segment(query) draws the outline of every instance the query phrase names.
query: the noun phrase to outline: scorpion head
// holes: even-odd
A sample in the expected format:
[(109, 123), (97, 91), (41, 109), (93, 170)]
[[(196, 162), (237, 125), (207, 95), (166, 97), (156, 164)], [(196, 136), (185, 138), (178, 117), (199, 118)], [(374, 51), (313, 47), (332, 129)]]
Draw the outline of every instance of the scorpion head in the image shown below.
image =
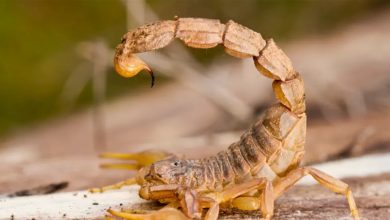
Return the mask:
[(173, 159), (167, 159), (165, 160), (157, 161), (150, 166), (149, 171), (145, 176), (145, 181), (152, 183), (169, 184), (174, 184), (179, 183), (179, 180), (185, 176), (188, 172), (187, 173), (188, 166), (186, 166), (186, 162), (185, 160)]
[(163, 186), (164, 190), (168, 190), (164, 185), (174, 184), (173, 185), (179, 184), (183, 180), (187, 179), (187, 165), (185, 160), (171, 159), (164, 160), (158, 161), (149, 166), (142, 168), (138, 173), (138, 177), (137, 181), (141, 188), (139, 192), (140, 197), (146, 199), (164, 199), (167, 195), (163, 193), (159, 193), (159, 190), (155, 191), (155, 187)]

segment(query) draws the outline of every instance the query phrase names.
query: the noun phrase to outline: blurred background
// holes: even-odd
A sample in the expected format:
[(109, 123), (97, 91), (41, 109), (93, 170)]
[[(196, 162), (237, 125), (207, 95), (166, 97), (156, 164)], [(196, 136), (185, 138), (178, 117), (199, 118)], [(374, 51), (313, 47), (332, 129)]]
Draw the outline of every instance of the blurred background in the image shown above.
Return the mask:
[(179, 40), (160, 51), (147, 53), (142, 55), (155, 71), (157, 76), (155, 88), (149, 89), (149, 75), (143, 74), (127, 80), (115, 74), (112, 65), (113, 51), (126, 31), (152, 21), (180, 17), (200, 17), (220, 19), (224, 23), (231, 19), (261, 33), (264, 38), (273, 38), (286, 52), (305, 81), (308, 109), (309, 125), (306, 163), (313, 163), (390, 149), (390, 61), (390, 2), (385, 0), (275, 1), (235, 0), (162, 0), (67, 0), (0, 0), (0, 173), (0, 191), (4, 193), (23, 188), (20, 178), (36, 185), (62, 180), (70, 181), (70, 189), (79, 189), (112, 182), (123, 177), (123, 173), (104, 173), (98, 169), (97, 153), (104, 151), (135, 151), (147, 148), (162, 148), (175, 152), (200, 156), (219, 151), (237, 139), (242, 131), (254, 122), (264, 109), (275, 101), (271, 89), (271, 82), (257, 72), (251, 59), (239, 60), (225, 54), (222, 47), (204, 50), (187, 49)]

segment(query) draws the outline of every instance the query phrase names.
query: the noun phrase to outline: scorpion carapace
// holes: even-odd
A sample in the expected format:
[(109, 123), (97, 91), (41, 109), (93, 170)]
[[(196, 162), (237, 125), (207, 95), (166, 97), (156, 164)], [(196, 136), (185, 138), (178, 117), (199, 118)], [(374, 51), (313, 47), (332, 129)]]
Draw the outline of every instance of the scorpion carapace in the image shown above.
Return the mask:
[[(286, 55), (272, 39), (265, 41), (260, 34), (231, 20), (222, 25), (219, 20), (198, 18), (180, 18), (175, 20), (161, 21), (142, 26), (124, 35), (121, 43), (117, 46), (114, 60), (115, 68), (120, 75), (127, 77), (133, 77), (143, 69), (152, 74), (152, 70), (134, 54), (158, 49), (166, 46), (177, 37), (190, 47), (199, 48), (210, 48), (222, 44), (228, 54), (240, 58), (252, 57), (258, 71), (267, 77), (273, 79), (273, 90), (279, 103), (267, 109), (262, 119), (254, 124), (243, 134), (238, 142), (234, 143), (226, 150), (204, 159), (191, 160), (181, 159), (173, 155), (162, 152), (144, 152), (137, 154), (105, 154), (104, 157), (136, 160), (136, 164), (124, 165), (106, 165), (106, 167), (116, 167), (134, 169), (140, 168), (136, 182), (141, 186), (139, 195), (145, 199), (168, 203), (169, 208), (143, 215), (120, 212), (109, 210), (111, 214), (129, 219), (136, 218), (146, 219), (173, 216), (184, 218), (183, 212), (188, 218), (201, 218), (202, 208), (208, 208), (205, 218), (210, 220), (218, 217), (219, 205), (222, 204), (244, 210), (260, 210), (263, 218), (269, 219), (273, 214), (274, 200), (308, 173), (322, 185), (335, 192), (346, 196), (351, 212), (355, 219), (360, 219), (350, 188), (347, 184), (313, 168), (299, 166), (303, 156), (306, 133), (305, 97), (303, 80)], [(100, 191), (134, 183), (134, 178), (126, 181), (94, 191)], [(181, 208), (182, 212), (176, 211), (172, 207)]]

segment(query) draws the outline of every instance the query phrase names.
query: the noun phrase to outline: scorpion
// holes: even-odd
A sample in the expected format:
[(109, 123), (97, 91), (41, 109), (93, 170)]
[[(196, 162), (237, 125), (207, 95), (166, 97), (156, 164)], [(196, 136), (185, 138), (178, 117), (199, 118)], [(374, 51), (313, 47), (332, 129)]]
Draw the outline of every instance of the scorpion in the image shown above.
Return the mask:
[(273, 80), (272, 87), (278, 103), (268, 108), (261, 119), (244, 132), (239, 141), (232, 144), (225, 150), (203, 159), (184, 159), (173, 154), (162, 151), (147, 151), (131, 154), (103, 153), (101, 157), (132, 160), (131, 164), (104, 164), (105, 168), (124, 168), (138, 171), (137, 176), (113, 185), (91, 189), (91, 192), (101, 192), (111, 189), (118, 189), (125, 185), (140, 184), (139, 197), (148, 200), (155, 200), (168, 205), (160, 210), (143, 214), (120, 211), (108, 210), (111, 215), (128, 219), (173, 219), (202, 218), (202, 209), (207, 209), (203, 219), (214, 220), (218, 218), (220, 205), (243, 210), (260, 210), (262, 218), (271, 219), (274, 213), (274, 201), (304, 176), (310, 175), (321, 185), (336, 193), (344, 195), (347, 200), (351, 214), (355, 220), (360, 219), (351, 189), (346, 183), (312, 167), (300, 166), (305, 152), (304, 146), (306, 135), (305, 93), (303, 79), (293, 67), (291, 60), (275, 43), (273, 39), (264, 40), (260, 34), (231, 20), (224, 24), (215, 19), (193, 18), (177, 18), (173, 20), (159, 21), (142, 26), (125, 34), (116, 49), (114, 64), (116, 71), (124, 77), (132, 77), (145, 69), (152, 77), (152, 87), (154, 82), (153, 72), (150, 67), (134, 54), (164, 48), (176, 38), (180, 39), (188, 46), (194, 48), (212, 48), (222, 43), (226, 53), (237, 58), (253, 58), (256, 68), (260, 73)]

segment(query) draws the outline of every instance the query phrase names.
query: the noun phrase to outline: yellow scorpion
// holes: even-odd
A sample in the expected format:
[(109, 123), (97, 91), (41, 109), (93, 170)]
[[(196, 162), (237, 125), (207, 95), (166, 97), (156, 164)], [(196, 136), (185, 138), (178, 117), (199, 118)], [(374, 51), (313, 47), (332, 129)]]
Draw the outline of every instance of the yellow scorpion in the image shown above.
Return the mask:
[[(134, 160), (135, 164), (124, 165), (129, 169), (139, 169), (137, 177), (109, 186), (92, 190), (93, 192), (102, 191), (136, 183), (140, 185), (139, 196), (147, 200), (156, 200), (169, 205), (161, 210), (145, 214), (139, 214), (108, 210), (113, 215), (128, 219), (165, 219), (171, 217), (176, 219), (201, 218), (203, 209), (208, 209), (204, 217), (208, 220), (218, 219), (220, 204), (243, 210), (260, 210), (264, 219), (272, 218), (274, 211), (274, 201), (285, 191), (306, 175), (310, 175), (319, 183), (332, 191), (346, 196), (352, 216), (357, 220), (359, 215), (350, 187), (345, 183), (314, 168), (300, 166), (305, 150), (306, 124), (304, 82), (298, 72), (294, 70), (291, 61), (272, 39), (265, 41), (260, 34), (231, 20), (222, 25), (219, 20), (199, 18), (180, 18), (175, 20), (160, 21), (142, 26), (125, 34), (121, 43), (117, 46), (114, 61), (116, 72), (125, 77), (131, 77), (146, 69), (151, 74), (153, 86), (153, 72), (145, 63), (134, 54), (158, 49), (166, 46), (176, 38), (182, 40), (187, 46), (195, 48), (211, 48), (223, 43), (226, 53), (239, 58), (252, 57), (258, 71), (267, 77), (273, 79), (272, 87), (278, 103), (267, 109), (263, 117), (246, 131), (237, 142), (230, 145), (227, 149), (207, 158), (194, 160), (182, 159), (172, 154), (160, 151), (147, 151), (135, 154), (121, 154), (105, 153), (102, 157)], [(115, 164), (105, 166), (115, 168)]]

